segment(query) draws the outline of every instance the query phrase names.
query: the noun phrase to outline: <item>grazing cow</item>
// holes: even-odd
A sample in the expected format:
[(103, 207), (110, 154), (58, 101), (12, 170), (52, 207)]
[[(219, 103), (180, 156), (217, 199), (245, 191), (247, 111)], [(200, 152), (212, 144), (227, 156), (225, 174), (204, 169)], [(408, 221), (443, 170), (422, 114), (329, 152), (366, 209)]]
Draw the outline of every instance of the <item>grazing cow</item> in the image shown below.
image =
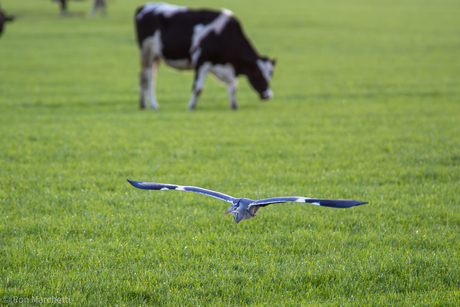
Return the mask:
[(196, 10), (164, 3), (149, 3), (137, 9), (135, 16), (138, 43), (140, 48), (142, 69), (140, 76), (140, 107), (145, 108), (147, 95), (150, 98), (150, 107), (157, 110), (158, 106), (155, 95), (154, 79), (160, 60), (177, 69), (193, 69), (195, 73), (192, 94), (188, 105), (188, 109), (195, 109), (198, 95), (201, 93), (207, 72), (210, 72), (227, 86), (231, 109), (238, 109), (235, 95), (237, 86), (237, 75), (246, 75), (254, 89), (260, 94), (261, 99), (270, 99), (273, 95), (269, 84), (274, 67), (275, 61), (259, 55), (246, 37), (238, 20), (227, 10), (215, 11), (203, 9)]
[(0, 8), (0, 36), (2, 33), (4, 28), (4, 24), (7, 22), (12, 21), (14, 20), (14, 16), (8, 15)]

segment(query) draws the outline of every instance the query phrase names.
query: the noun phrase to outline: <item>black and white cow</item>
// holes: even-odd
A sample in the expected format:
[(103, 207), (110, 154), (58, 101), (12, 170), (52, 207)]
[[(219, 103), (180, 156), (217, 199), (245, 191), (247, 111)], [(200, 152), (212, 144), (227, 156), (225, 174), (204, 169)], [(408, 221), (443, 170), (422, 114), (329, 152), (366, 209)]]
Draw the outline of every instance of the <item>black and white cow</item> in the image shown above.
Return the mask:
[(163, 3), (149, 3), (136, 10), (135, 19), (138, 43), (140, 48), (142, 68), (140, 76), (140, 107), (145, 109), (147, 96), (149, 99), (151, 108), (157, 109), (158, 105), (155, 95), (155, 76), (160, 60), (177, 69), (195, 69), (195, 77), (192, 94), (188, 106), (189, 110), (195, 108), (198, 97), (202, 90), (207, 72), (211, 72), (218, 79), (227, 85), (231, 108), (238, 109), (236, 99), (237, 75), (246, 75), (250, 83), (259, 94), (262, 99), (270, 99), (273, 95), (269, 85), (275, 62), (266, 57), (259, 56), (255, 49), (246, 37), (239, 22), (229, 10), (216, 11), (203, 9), (193, 10), (189, 8)]
[(14, 16), (8, 15), (0, 8), (0, 36), (2, 33), (4, 28), (4, 24), (7, 22), (12, 21), (14, 20)]

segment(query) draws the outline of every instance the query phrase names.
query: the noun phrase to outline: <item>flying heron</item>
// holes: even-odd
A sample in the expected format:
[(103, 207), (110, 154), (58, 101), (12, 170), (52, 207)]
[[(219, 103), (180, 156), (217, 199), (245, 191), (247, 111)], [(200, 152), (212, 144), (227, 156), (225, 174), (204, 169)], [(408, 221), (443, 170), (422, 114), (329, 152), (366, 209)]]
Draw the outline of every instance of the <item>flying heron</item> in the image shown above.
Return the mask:
[(260, 208), (271, 204), (291, 202), (308, 203), (319, 206), (323, 206), (337, 208), (346, 208), (369, 203), (354, 200), (338, 199), (319, 199), (295, 196), (291, 197), (279, 197), (257, 200), (253, 200), (246, 198), (237, 198), (218, 192), (202, 188), (191, 186), (183, 186), (170, 184), (147, 182), (132, 181), (128, 179), (127, 181), (136, 188), (147, 190), (174, 190), (198, 193), (226, 201), (232, 204), (229, 210), (224, 213), (225, 214), (233, 213), (235, 222), (238, 223), (246, 219), (250, 219), (256, 216)]

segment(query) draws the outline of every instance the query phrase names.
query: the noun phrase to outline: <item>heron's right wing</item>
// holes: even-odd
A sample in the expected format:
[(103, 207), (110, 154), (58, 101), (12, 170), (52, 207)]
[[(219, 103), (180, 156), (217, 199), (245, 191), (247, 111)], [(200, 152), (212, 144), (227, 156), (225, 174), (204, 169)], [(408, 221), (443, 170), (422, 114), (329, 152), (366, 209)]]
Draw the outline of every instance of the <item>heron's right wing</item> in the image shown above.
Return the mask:
[(218, 192), (202, 188), (191, 186), (184, 186), (169, 184), (149, 182), (132, 181), (128, 179), (127, 181), (132, 185), (137, 188), (147, 190), (172, 190), (185, 191), (197, 193), (205, 195), (223, 200), (229, 202), (233, 204), (237, 199), (231, 196)]

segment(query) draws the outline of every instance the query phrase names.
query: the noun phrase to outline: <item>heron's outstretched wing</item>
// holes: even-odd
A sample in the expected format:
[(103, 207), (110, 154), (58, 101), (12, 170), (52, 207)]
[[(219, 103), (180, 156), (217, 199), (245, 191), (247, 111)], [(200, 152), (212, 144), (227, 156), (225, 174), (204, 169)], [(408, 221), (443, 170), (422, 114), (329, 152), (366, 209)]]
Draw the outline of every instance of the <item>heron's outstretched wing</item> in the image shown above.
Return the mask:
[(369, 202), (363, 202), (354, 200), (336, 199), (318, 199), (302, 197), (277, 197), (273, 198), (263, 199), (255, 201), (249, 205), (249, 207), (254, 206), (266, 206), (271, 204), (280, 203), (292, 202), (309, 203), (320, 206), (324, 206), (338, 208), (347, 208), (359, 205), (367, 204)]
[(212, 197), (220, 199), (231, 203), (235, 203), (236, 198), (222, 193), (218, 192), (197, 187), (189, 186), (184, 186), (169, 184), (160, 183), (146, 182), (132, 181), (128, 179), (127, 181), (136, 188), (148, 190), (173, 190), (193, 192), (206, 195)]

